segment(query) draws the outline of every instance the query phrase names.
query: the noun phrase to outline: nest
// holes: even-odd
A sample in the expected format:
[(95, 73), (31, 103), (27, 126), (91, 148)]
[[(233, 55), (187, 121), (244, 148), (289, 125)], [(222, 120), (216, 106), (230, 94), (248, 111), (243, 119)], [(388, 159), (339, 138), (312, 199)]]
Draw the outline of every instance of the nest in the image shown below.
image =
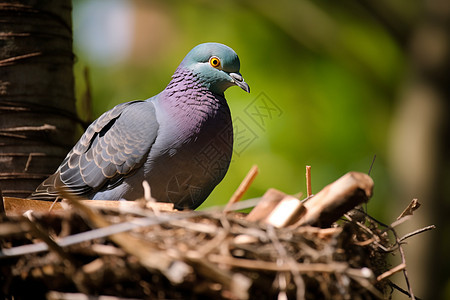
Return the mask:
[[(1, 286), (4, 299), (89, 299), (96, 299), (101, 295), (111, 295), (116, 299), (194, 299), (201, 298), (224, 299), (369, 299), (390, 297), (394, 287), (400, 288), (389, 280), (389, 276), (398, 271), (407, 272), (401, 245), (402, 238), (397, 237), (392, 225), (384, 225), (367, 215), (358, 207), (349, 209), (347, 204), (333, 205), (334, 214), (329, 212), (329, 200), (321, 199), (325, 213), (315, 213), (316, 219), (311, 219), (307, 203), (311, 201), (315, 208), (319, 203), (313, 201), (314, 197), (294, 208), (292, 199), (272, 190), (264, 195), (250, 214), (235, 212), (230, 208), (196, 212), (172, 211), (151, 202), (136, 202), (134, 206), (92, 207), (70, 195), (64, 195), (71, 205), (71, 209), (45, 213), (26, 213), (27, 217), (15, 215), (0, 216), (1, 260)], [(339, 198), (353, 203), (367, 201), (368, 195), (358, 186), (349, 193), (347, 189)], [(388, 254), (400, 251), (403, 263), (393, 268), (386, 263)], [(402, 215), (402, 220), (419, 205), (415, 201)], [(277, 218), (283, 205), (289, 209), (282, 219)], [(407, 290), (403, 292), (413, 296), (406, 276)], [(323, 189), (328, 196), (333, 187)], [(406, 237), (424, 231), (420, 230)]]

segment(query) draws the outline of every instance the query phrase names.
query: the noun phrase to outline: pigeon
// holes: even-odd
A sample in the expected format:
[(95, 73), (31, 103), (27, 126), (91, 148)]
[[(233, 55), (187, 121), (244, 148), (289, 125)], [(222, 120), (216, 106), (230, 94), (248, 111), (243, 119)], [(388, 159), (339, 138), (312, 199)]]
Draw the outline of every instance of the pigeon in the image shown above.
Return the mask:
[(232, 86), (237, 86), (250, 93), (249, 87), (240, 73), (240, 60), (233, 49), (225, 45), (217, 43), (203, 43), (193, 48), (180, 63), (167, 87), (157, 95), (143, 101), (133, 101), (120, 104), (103, 114), (91, 124), (60, 165), (55, 173), (42, 182), (29, 198), (44, 200), (56, 200), (62, 188), (85, 199), (102, 200), (135, 200), (144, 196), (143, 181), (147, 181), (150, 187), (151, 196), (159, 202), (172, 202), (177, 209), (195, 209), (205, 200), (227, 172), (233, 152), (233, 128), (230, 110), (224, 95), (225, 90)]

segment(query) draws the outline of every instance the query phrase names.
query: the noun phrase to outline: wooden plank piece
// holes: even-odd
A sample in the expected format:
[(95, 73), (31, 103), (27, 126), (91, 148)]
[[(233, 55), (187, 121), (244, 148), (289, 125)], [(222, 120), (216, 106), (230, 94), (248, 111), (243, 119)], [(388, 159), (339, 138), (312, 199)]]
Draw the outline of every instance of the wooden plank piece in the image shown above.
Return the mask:
[[(43, 213), (48, 212), (50, 208), (53, 203), (52, 201), (44, 201), (27, 199), (11, 197), (4, 197), (4, 202), (5, 210), (7, 215), (20, 215), (24, 213), (29, 210), (33, 210), (34, 212)], [(62, 210), (61, 203), (56, 203), (53, 210)]]
[(274, 188), (269, 188), (263, 196), (259, 203), (253, 208), (251, 212), (247, 215), (246, 220), (254, 222), (264, 220), (271, 212), (280, 202), (286, 195), (286, 194)]
[[(35, 200), (11, 197), (3, 197), (5, 210), (7, 215), (20, 215), (24, 213), (29, 210), (39, 213), (47, 213), (53, 203), (52, 201)], [(81, 203), (91, 207), (103, 208), (101, 207), (110, 208), (140, 208), (140, 204), (135, 201), (122, 201), (100, 200), (80, 200)], [(157, 207), (159, 211), (174, 211), (173, 203), (166, 203), (158, 202), (153, 204)], [(56, 211), (63, 210), (63, 207), (60, 202), (57, 202), (52, 209), (52, 211)]]
[(305, 209), (302, 204), (300, 200), (292, 196), (288, 195), (282, 199), (279, 203), (270, 213), (264, 221), (265, 222), (274, 226), (275, 227), (280, 228), (285, 227), (293, 223), (301, 217), (305, 213)]
[(323, 227), (328, 227), (345, 213), (362, 203), (368, 201), (372, 195), (374, 183), (371, 177), (366, 174), (357, 172), (349, 172), (334, 182), (328, 185), (307, 201), (304, 204), (306, 211), (302, 218), (294, 226), (309, 225)]

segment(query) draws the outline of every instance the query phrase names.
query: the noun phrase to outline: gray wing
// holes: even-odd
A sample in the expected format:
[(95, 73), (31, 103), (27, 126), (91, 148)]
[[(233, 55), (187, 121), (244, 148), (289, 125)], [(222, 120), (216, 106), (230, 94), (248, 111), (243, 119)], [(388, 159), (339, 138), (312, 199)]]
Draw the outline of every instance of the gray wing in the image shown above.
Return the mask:
[(121, 104), (105, 113), (90, 125), (78, 142), (68, 154), (56, 172), (42, 183), (30, 197), (36, 199), (51, 199), (58, 196), (58, 189), (65, 186), (72, 192), (78, 195), (84, 195), (96, 191), (105, 186), (121, 180), (123, 178), (130, 175), (144, 163), (157, 135), (158, 127), (153, 103), (146, 101), (135, 101)]

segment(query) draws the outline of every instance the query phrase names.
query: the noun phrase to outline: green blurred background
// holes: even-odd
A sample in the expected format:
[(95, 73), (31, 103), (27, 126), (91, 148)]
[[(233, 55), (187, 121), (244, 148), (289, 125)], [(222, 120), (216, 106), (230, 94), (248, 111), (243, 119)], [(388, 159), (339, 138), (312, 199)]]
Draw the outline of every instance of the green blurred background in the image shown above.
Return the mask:
[[(437, 133), (444, 125), (435, 121), (446, 117), (445, 109), (449, 99), (443, 96), (443, 100), (428, 100), (426, 92), (418, 101), (408, 95), (423, 94), (415, 89), (423, 83), (415, 76), (421, 57), (438, 56), (440, 51), (416, 55), (415, 41), (421, 37), (420, 30), (430, 17), (448, 6), (433, 7), (431, 2), (444, 4), (450, 1), (292, 1), (176, 1), (78, 0), (73, 3), (74, 43), (76, 58), (75, 71), (79, 114), (86, 120), (91, 120), (121, 102), (149, 98), (164, 89), (177, 66), (189, 50), (199, 43), (212, 41), (227, 44), (237, 52), (241, 61), (241, 72), (251, 88), (250, 95), (237, 88), (229, 88), (226, 95), (237, 129), (234, 155), (227, 176), (201, 207), (225, 204), (253, 164), (258, 164), (260, 172), (244, 198), (259, 197), (271, 186), (291, 194), (305, 191), (305, 165), (312, 165), (312, 190), (316, 192), (349, 171), (368, 172), (375, 154), (376, 158), (371, 174), (375, 182), (374, 196), (368, 205), (369, 214), (389, 224), (415, 196), (425, 205), (403, 230), (407, 232), (431, 224), (441, 225), (437, 233), (429, 233), (413, 238), (407, 249), (411, 281), (418, 296), (427, 299), (450, 299), (448, 251), (450, 242), (443, 233), (448, 227), (435, 208), (448, 209), (448, 199), (437, 204), (436, 194), (432, 194), (434, 179), (450, 166), (441, 159)], [(436, 265), (436, 255), (444, 255), (440, 264)], [(402, 278), (398, 277), (394, 280), (405, 288)], [(252, 115), (257, 108), (263, 117)], [(394, 298), (407, 299), (396, 293)]]

